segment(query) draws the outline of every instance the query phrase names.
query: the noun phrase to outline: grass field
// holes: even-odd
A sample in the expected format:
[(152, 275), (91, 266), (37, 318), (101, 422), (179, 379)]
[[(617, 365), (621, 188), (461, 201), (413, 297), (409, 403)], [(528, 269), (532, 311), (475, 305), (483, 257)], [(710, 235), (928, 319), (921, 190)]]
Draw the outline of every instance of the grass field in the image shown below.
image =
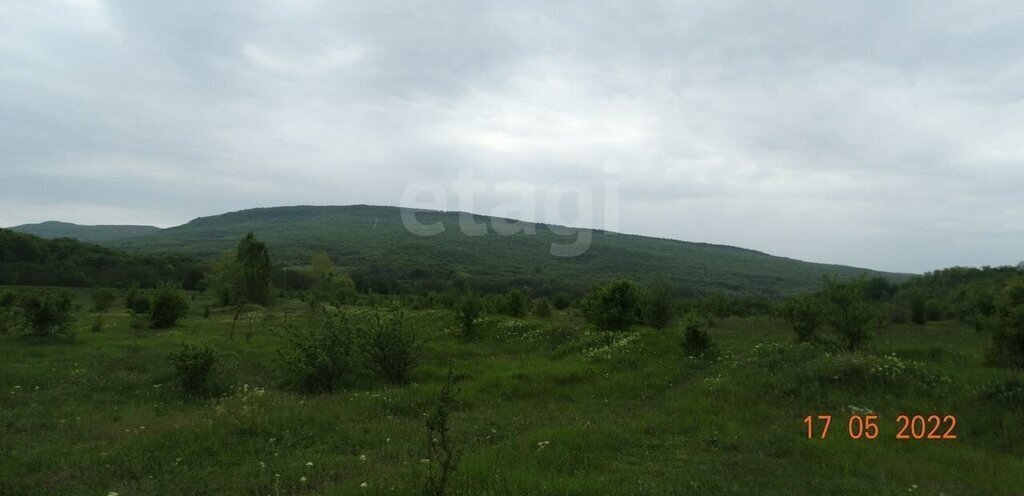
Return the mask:
[[(74, 342), (40, 340), (18, 335), (0, 336), (0, 495), (150, 495), (419, 494), (425, 477), (425, 414), (432, 409), (449, 362), (454, 362), (458, 405), (451, 425), (466, 449), (451, 489), (464, 495), (593, 494), (643, 495), (647, 494), (1024, 495), (1024, 403), (1019, 396), (990, 394), (1012, 378), (1005, 372), (980, 365), (988, 338), (954, 322), (892, 327), (880, 332), (869, 351), (850, 356), (792, 344), (792, 334), (781, 322), (765, 317), (723, 320), (710, 331), (720, 353), (717, 361), (684, 358), (679, 326), (662, 331), (640, 328), (619, 334), (551, 332), (549, 320), (485, 316), (482, 338), (468, 344), (455, 337), (455, 318), (441, 310), (406, 312), (406, 319), (428, 339), (424, 361), (407, 387), (390, 387), (362, 372), (346, 390), (314, 397), (293, 392), (278, 353), (281, 343), (272, 330), (286, 320), (305, 321), (308, 310), (299, 303), (282, 302), (274, 311), (243, 316), (231, 340), (232, 315), (225, 310), (203, 319), (197, 302), (190, 316), (170, 331), (132, 330), (125, 311), (108, 311), (101, 331), (92, 333), (93, 314), (80, 314)], [(166, 355), (184, 342), (212, 343), (223, 358), (215, 376), (224, 393), (211, 399), (189, 400), (174, 388)], [(897, 414), (955, 414), (957, 440), (896, 440)], [(849, 440), (846, 422), (852, 407), (874, 410), (880, 416), (878, 440)], [(829, 438), (807, 440), (805, 415), (834, 414)]]

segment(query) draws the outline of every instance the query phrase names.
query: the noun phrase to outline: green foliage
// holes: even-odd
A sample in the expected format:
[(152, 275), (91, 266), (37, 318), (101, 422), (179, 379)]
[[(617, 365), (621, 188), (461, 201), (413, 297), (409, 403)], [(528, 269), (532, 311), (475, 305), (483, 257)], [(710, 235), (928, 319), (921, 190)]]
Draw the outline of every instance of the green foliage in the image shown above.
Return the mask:
[(124, 306), (131, 311), (137, 313), (148, 313), (150, 309), (151, 300), (144, 294), (140, 291), (137, 285), (133, 284), (126, 289), (124, 296)]
[(454, 377), (454, 368), (450, 365), (433, 411), (428, 415), (426, 420), (427, 476), (423, 493), (427, 496), (444, 496), (451, 493), (450, 486), (462, 455), (463, 449), (453, 435), (450, 424), (452, 414), (456, 406), (453, 389)]
[(558, 310), (563, 311), (569, 308), (572, 303), (572, 299), (567, 293), (563, 292), (559, 292), (553, 297), (552, 304), (554, 308)]
[(208, 345), (200, 345), (184, 344), (181, 348), (169, 354), (168, 359), (173, 369), (175, 381), (186, 395), (192, 397), (199, 397), (208, 394), (211, 390), (211, 377), (218, 360), (216, 351)]
[(459, 324), (460, 335), (464, 340), (469, 341), (475, 339), (478, 333), (478, 329), (477, 320), (482, 313), (483, 308), (481, 300), (472, 293), (468, 293), (458, 304), (456, 310), (456, 314)]
[(24, 292), (18, 300), (17, 305), (29, 331), (34, 335), (42, 337), (53, 336), (62, 336), (67, 337), (71, 335), (72, 304), (71, 295), (67, 291), (57, 292), (34, 292)]
[(594, 288), (585, 300), (583, 304), (585, 315), (590, 322), (602, 330), (623, 330), (640, 321), (641, 310), (639, 290), (632, 282), (618, 278), (605, 285)]
[(21, 318), (17, 305), (17, 299), (14, 293), (8, 292), (0, 293), (0, 335), (4, 335), (10, 330), (18, 326)]
[(300, 325), (292, 324), (286, 325), (280, 333), (285, 342), (285, 348), (280, 352), (287, 367), (291, 369), (301, 389), (307, 392), (319, 393), (332, 391), (348, 379), (353, 367), (353, 353), (355, 345), (355, 332), (349, 321), (341, 315), (328, 315), (315, 324)]
[(93, 310), (99, 312), (103, 312), (109, 310), (117, 296), (114, 291), (108, 288), (98, 288), (92, 291)]
[(245, 291), (241, 268), (234, 254), (225, 253), (214, 263), (209, 271), (204, 276), (203, 284), (206, 290), (213, 295), (219, 306), (235, 306), (245, 301)]
[(413, 328), (405, 325), (403, 313), (387, 315), (378, 312), (372, 320), (366, 336), (362, 343), (362, 351), (368, 367), (387, 381), (398, 386), (409, 383), (411, 372), (422, 361), (423, 343)]
[(513, 317), (521, 318), (525, 316), (527, 312), (527, 307), (529, 300), (526, 294), (520, 289), (517, 288), (510, 291), (506, 296), (506, 313)]
[(154, 293), (150, 307), (150, 326), (155, 329), (165, 329), (173, 326), (182, 317), (186, 314), (189, 308), (189, 302), (185, 295), (179, 290), (171, 286), (163, 286)]
[(879, 316), (876, 308), (865, 297), (865, 282), (863, 278), (845, 283), (839, 283), (835, 278), (825, 277), (824, 282), (824, 287), (822, 295), (826, 304), (826, 321), (845, 341), (847, 349), (851, 351), (859, 349), (871, 338), (872, 329)]
[(682, 345), (687, 356), (695, 358), (701, 358), (710, 355), (713, 350), (713, 344), (710, 335), (705, 328), (700, 319), (693, 315), (690, 315), (685, 326)]
[[(670, 277), (673, 286), (684, 286), (696, 295), (720, 291), (735, 295), (776, 297), (814, 291), (824, 274), (834, 274), (845, 280), (861, 275), (865, 270), (840, 266), (806, 263), (739, 248), (593, 231), (591, 246), (585, 255), (568, 260), (548, 254), (552, 243), (563, 245), (573, 241), (577, 236), (561, 234), (557, 227), (538, 225), (535, 235), (502, 236), (493, 232), (479, 236), (462, 236), (457, 212), (418, 212), (415, 217), (424, 224), (440, 223), (446, 232), (436, 236), (418, 236), (405, 228), (399, 208), (358, 205), (339, 207), (285, 207), (253, 209), (197, 219), (185, 225), (144, 237), (114, 241), (110, 246), (127, 247), (142, 253), (164, 253), (177, 251), (198, 256), (223, 253), (249, 231), (255, 230), (273, 253), (275, 262), (290, 266), (308, 265), (311, 255), (324, 249), (337, 265), (357, 268), (350, 273), (359, 291), (379, 294), (465, 291), (460, 287), (467, 278), (477, 294), (505, 293), (512, 287), (520, 287), (534, 297), (560, 293), (581, 294), (593, 286), (626, 275), (640, 282), (652, 281), (659, 276)], [(478, 215), (480, 222), (492, 220)]]
[(534, 303), (532, 311), (533, 315), (539, 318), (547, 318), (551, 317), (552, 313), (552, 308), (547, 299), (543, 298), (538, 298)]
[(670, 287), (664, 281), (659, 279), (645, 291), (643, 305), (643, 319), (646, 324), (656, 329), (661, 329), (667, 326), (671, 320), (674, 312)]
[(825, 319), (823, 304), (817, 296), (799, 296), (788, 299), (779, 307), (779, 315), (790, 324), (799, 342), (807, 342), (812, 340)]
[(1024, 276), (1018, 276), (1010, 281), (1000, 294), (995, 314), (992, 323), (992, 346), (989, 352), (989, 360), (997, 364), (1019, 369), (1024, 369)]
[(257, 240), (252, 232), (249, 232), (238, 245), (236, 256), (237, 263), (240, 270), (244, 298), (247, 302), (265, 306), (270, 303), (271, 293), (271, 266), (268, 249), (263, 242)]
[(177, 255), (143, 256), (128, 254), (66, 238), (58, 239), (45, 239), (0, 228), (0, 285), (81, 287), (122, 287), (134, 281), (144, 287), (155, 287), (162, 281), (170, 281), (192, 289), (197, 284), (202, 273), (202, 264), (188, 257)]
[(96, 332), (101, 332), (103, 329), (105, 324), (103, 314), (98, 314), (94, 316), (93, 321), (90, 326), (90, 330), (95, 333)]

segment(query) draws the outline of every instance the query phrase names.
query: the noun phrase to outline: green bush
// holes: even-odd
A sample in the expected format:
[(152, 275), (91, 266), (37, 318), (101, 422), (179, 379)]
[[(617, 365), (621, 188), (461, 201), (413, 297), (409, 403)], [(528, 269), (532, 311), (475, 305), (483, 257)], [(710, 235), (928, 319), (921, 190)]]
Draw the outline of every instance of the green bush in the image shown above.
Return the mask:
[(181, 349), (169, 354), (168, 359), (172, 366), (175, 380), (186, 395), (194, 397), (203, 396), (211, 392), (211, 377), (218, 359), (215, 350), (207, 345), (198, 345), (184, 344)]
[(94, 318), (92, 323), (90, 327), (90, 330), (95, 333), (97, 332), (101, 332), (104, 326), (104, 320), (103, 315), (97, 314)]
[(833, 278), (825, 277), (823, 294), (826, 304), (826, 320), (833, 329), (845, 340), (847, 349), (851, 351), (858, 349), (871, 339), (872, 329), (878, 318), (878, 314), (874, 305), (865, 298), (865, 278), (861, 278), (847, 283), (839, 283)]
[(992, 346), (989, 351), (989, 361), (995, 364), (1024, 370), (1024, 277), (1015, 277), (1004, 289), (999, 297), (995, 314), (990, 320), (988, 324), (992, 331)]
[(187, 313), (189, 306), (188, 300), (182, 292), (170, 286), (162, 286), (153, 297), (150, 310), (150, 326), (155, 329), (165, 329), (173, 326), (181, 316), (182, 317)]
[(456, 310), (461, 336), (464, 340), (472, 340), (476, 338), (478, 333), (477, 319), (479, 318), (482, 312), (482, 301), (471, 293), (465, 296), (457, 305)]
[(643, 310), (643, 317), (646, 324), (656, 329), (663, 329), (668, 325), (673, 315), (673, 303), (670, 289), (664, 282), (656, 282), (644, 293)]
[(683, 340), (683, 346), (687, 356), (698, 358), (704, 357), (709, 355), (714, 347), (710, 336), (698, 319), (691, 316), (688, 320), (685, 328)]
[(16, 305), (17, 300), (14, 293), (6, 292), (0, 295), (0, 335), (6, 334), (11, 329), (15, 328), (18, 324), (20, 320), (20, 316), (19, 311)]
[(547, 318), (551, 317), (552, 313), (552, 309), (547, 299), (541, 298), (535, 301), (532, 312), (536, 317), (543, 318)]
[(137, 288), (139, 287), (132, 285), (126, 291), (124, 297), (124, 304), (126, 308), (135, 313), (148, 313), (150, 309), (150, 300)]
[(506, 300), (505, 304), (507, 313), (510, 316), (520, 318), (524, 317), (527, 313), (528, 297), (524, 292), (518, 289), (512, 289), (506, 296)]
[(378, 313), (373, 320), (362, 344), (362, 352), (368, 367), (387, 381), (393, 384), (403, 385), (409, 383), (411, 371), (419, 364), (422, 357), (423, 344), (414, 329), (405, 326), (403, 315), (399, 313), (386, 316)]
[(330, 392), (348, 379), (353, 367), (354, 331), (348, 320), (341, 316), (329, 315), (313, 325), (303, 326), (286, 326), (281, 333), (286, 345), (281, 353), (286, 366), (290, 368), (302, 390), (309, 392)]
[(55, 293), (51, 292), (40, 293), (33, 292), (22, 294), (17, 305), (30, 333), (39, 336), (70, 336), (72, 332), (70, 325), (72, 314), (72, 302), (70, 294), (66, 292)]
[(619, 279), (593, 289), (584, 302), (584, 310), (586, 318), (601, 330), (623, 330), (638, 322), (641, 315), (641, 309), (639, 292), (636, 286), (631, 282)]
[(813, 340), (824, 318), (822, 304), (819, 298), (812, 296), (798, 296), (785, 301), (779, 309), (779, 315), (792, 326), (799, 342), (807, 342)]
[(93, 310), (99, 312), (103, 312), (109, 310), (109, 309), (116, 298), (114, 291), (108, 288), (97, 288), (92, 292)]

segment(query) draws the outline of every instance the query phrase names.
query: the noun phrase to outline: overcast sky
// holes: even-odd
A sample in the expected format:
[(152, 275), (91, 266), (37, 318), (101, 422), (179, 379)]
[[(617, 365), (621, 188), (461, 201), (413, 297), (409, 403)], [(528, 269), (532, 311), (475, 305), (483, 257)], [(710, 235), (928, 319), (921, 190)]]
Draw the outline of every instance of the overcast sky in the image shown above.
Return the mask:
[[(554, 220), (542, 205), (551, 185), (579, 184), (598, 192), (594, 211), (615, 207), (611, 227), (626, 232), (735, 245), (800, 259), (915, 272), (955, 265), (1011, 264), (1024, 259), (1024, 8), (1020, 0), (931, 2), (711, 1), (612, 2), (596, 1), (296, 1), (0, 0), (0, 226), (55, 219), (83, 223), (181, 224), (195, 217), (258, 206), (305, 204), (408, 204), (410, 187), (435, 184), (454, 192), (458, 175), (470, 173), (494, 193), (479, 196), (473, 210), (491, 214), (510, 193), (533, 190), (541, 207), (522, 214), (530, 220)], [(578, 223), (602, 226), (601, 216), (583, 215)]]

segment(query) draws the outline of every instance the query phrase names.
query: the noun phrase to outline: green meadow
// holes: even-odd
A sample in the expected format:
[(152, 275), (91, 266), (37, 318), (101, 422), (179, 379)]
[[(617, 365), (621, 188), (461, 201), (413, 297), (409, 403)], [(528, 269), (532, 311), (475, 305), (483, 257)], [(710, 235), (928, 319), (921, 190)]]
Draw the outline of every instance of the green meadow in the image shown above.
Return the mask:
[[(786, 322), (765, 316), (715, 319), (708, 329), (716, 350), (706, 358), (689, 358), (683, 350), (683, 324), (678, 319), (662, 330), (637, 325), (622, 331), (597, 331), (564, 310), (545, 318), (483, 315), (476, 340), (460, 339), (455, 313), (444, 309), (402, 310), (403, 322), (424, 340), (423, 358), (405, 386), (389, 385), (367, 370), (354, 369), (342, 386), (330, 393), (303, 393), (296, 389), (282, 355), (281, 328), (312, 322), (323, 312), (339, 312), (358, 322), (386, 309), (348, 306), (315, 311), (303, 302), (286, 300), (236, 316), (230, 307), (203, 312), (208, 302), (199, 294), (187, 315), (169, 330), (132, 329), (130, 313), (119, 305), (101, 314), (77, 311), (71, 339), (9, 333), (0, 339), (0, 495), (315, 495), (422, 494), (429, 466), (426, 424), (451, 365), (455, 405), (450, 414), (451, 434), (462, 453), (447, 492), (468, 495), (804, 495), (1024, 495), (1024, 407), (1018, 374), (982, 365), (990, 337), (956, 321), (886, 325), (861, 352), (829, 352), (825, 347), (797, 344)], [(212, 375), (214, 394), (188, 398), (176, 384), (168, 355), (186, 343), (211, 345), (219, 358)], [(955, 415), (955, 440), (896, 440), (898, 414)], [(878, 439), (850, 439), (847, 420), (855, 411), (878, 414)], [(808, 439), (804, 417), (822, 414), (834, 416), (827, 439)]]

